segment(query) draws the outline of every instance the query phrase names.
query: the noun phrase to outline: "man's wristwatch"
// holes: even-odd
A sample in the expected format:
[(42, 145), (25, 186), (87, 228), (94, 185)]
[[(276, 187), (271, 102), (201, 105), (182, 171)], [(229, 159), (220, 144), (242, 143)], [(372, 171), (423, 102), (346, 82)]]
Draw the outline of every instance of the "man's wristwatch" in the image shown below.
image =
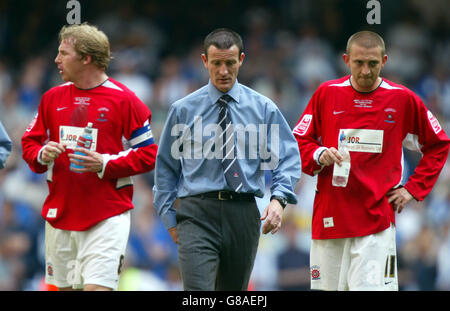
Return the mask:
[(272, 201), (274, 199), (278, 201), (279, 201), (279, 202), (283, 208), (283, 210), (286, 206), (288, 202), (287, 203), (287, 199), (281, 196), (278, 196), (275, 195), (271, 196), (270, 200)]

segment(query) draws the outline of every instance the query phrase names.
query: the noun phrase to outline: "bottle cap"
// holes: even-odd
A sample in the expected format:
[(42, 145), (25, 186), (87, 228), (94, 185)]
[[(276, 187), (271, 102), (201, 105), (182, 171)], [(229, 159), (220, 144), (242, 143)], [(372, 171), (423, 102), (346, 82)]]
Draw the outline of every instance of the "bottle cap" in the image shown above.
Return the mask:
[(85, 127), (85, 132), (90, 133), (92, 133), (92, 127), (93, 123), (89, 122), (87, 125), (86, 129)]

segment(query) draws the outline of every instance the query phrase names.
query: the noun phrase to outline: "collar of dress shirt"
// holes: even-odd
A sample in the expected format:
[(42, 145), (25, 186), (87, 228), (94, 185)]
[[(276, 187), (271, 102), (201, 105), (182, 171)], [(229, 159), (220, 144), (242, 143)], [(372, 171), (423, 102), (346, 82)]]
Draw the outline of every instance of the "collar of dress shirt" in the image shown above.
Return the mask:
[(238, 80), (236, 79), (235, 83), (231, 89), (226, 93), (223, 93), (216, 88), (211, 82), (211, 80), (209, 80), (208, 87), (208, 94), (212, 102), (212, 104), (215, 104), (220, 97), (226, 94), (227, 94), (232, 97), (235, 102), (239, 103), (239, 95), (240, 93)]

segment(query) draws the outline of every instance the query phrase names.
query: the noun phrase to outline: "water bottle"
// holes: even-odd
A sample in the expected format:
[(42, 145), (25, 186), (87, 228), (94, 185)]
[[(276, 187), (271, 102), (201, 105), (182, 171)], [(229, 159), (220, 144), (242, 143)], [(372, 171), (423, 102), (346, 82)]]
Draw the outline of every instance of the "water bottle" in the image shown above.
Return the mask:
[(332, 185), (338, 187), (346, 187), (348, 182), (349, 175), (351, 166), (351, 160), (349, 151), (347, 145), (345, 141), (345, 136), (342, 132), (340, 138), (341, 143), (338, 150), (342, 156), (343, 160), (340, 167), (336, 162), (334, 164), (332, 181)]
[[(77, 143), (77, 147), (82, 148), (89, 149), (91, 148), (92, 140), (92, 125), (93, 125), (90, 121), (85, 128), (83, 134), (78, 137)], [(70, 169), (77, 168), (84, 168), (84, 166), (82, 166), (71, 163), (70, 165)], [(85, 156), (86, 154), (84, 152), (76, 151), (75, 154), (81, 155)], [(82, 159), (78, 161), (82, 162)], [(81, 172), (76, 172), (79, 173)]]

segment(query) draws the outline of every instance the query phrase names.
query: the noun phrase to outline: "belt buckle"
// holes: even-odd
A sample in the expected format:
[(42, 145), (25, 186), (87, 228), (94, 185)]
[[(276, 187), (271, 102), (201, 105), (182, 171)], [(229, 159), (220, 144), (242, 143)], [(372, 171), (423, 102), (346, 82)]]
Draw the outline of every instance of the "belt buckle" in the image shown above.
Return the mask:
[(219, 191), (218, 199), (222, 201), (231, 199), (232, 198), (231, 195), (231, 193), (229, 197), (228, 197), (224, 194), (228, 193), (224, 191)]

